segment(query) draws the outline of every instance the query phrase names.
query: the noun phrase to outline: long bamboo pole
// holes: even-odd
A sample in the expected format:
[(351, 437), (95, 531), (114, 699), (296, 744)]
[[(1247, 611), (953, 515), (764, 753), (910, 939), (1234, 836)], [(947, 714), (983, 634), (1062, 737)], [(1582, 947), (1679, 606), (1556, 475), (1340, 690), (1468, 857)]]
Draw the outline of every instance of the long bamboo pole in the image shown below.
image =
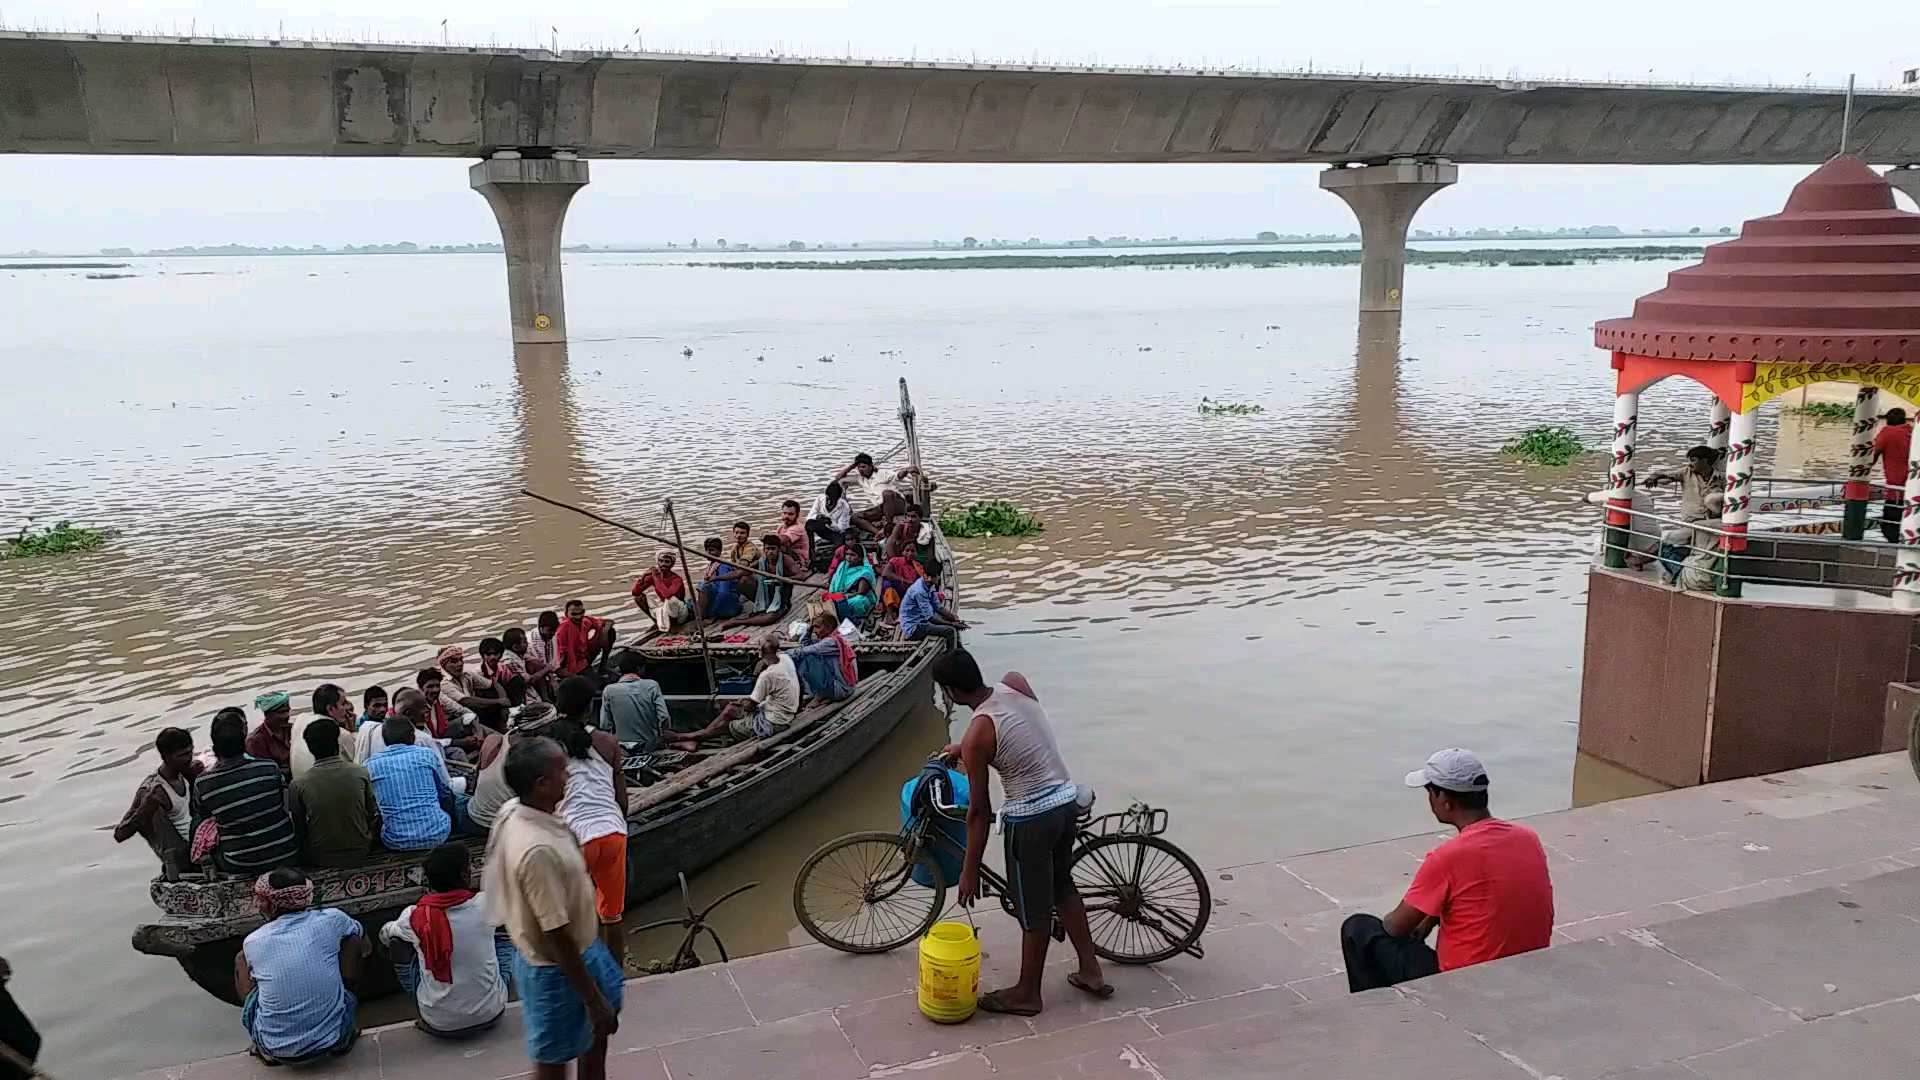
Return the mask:
[[(687, 548), (676, 539), (670, 539), (652, 534), (577, 506), (539, 494), (523, 487), (521, 494), (531, 498), (570, 511), (612, 527), (677, 551), (682, 555), (683, 565), (690, 573), (691, 563), (688, 557), (696, 554), (703, 558), (711, 558), (703, 552), (695, 552)], [(808, 590), (825, 590), (825, 582), (813, 582), (787, 577), (741, 564), (725, 557), (714, 560), (754, 574)]]
[[(689, 600), (692, 606), (695, 631), (699, 642), (709, 688), (709, 695), (717, 695), (717, 680), (705, 631), (703, 614), (698, 591), (691, 578), (691, 563), (684, 567)], [(665, 501), (664, 509), (673, 530), (675, 546), (684, 552), (685, 548), (681, 541), (681, 533), (671, 498)]]

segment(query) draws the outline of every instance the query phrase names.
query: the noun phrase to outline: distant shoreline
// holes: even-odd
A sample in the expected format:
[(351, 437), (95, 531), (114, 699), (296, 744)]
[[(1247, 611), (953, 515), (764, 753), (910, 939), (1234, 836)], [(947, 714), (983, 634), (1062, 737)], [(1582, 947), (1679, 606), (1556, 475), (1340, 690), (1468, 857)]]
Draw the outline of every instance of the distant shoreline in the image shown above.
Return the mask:
[[(1245, 247), (1264, 249), (1295, 248), (1313, 244), (1358, 243), (1358, 234), (1297, 234), (1268, 239), (1257, 237), (1231, 237), (1212, 239), (1151, 239), (1115, 238), (1088, 240), (953, 243), (937, 241), (889, 241), (866, 243), (779, 244), (700, 247), (685, 245), (569, 245), (562, 249), (567, 254), (655, 254), (705, 256), (747, 253), (776, 257), (802, 253), (965, 252), (963, 257), (1066, 251), (1076, 252), (1160, 248)], [(0, 254), (0, 260), (142, 259), (222, 257), (299, 257), (304, 256), (500, 254), (504, 250), (498, 242), (461, 245), (419, 245), (403, 243), (336, 248), (256, 247), (233, 244), (143, 250), (115, 247), (87, 253), (26, 251)], [(1731, 235), (1715, 233), (1633, 232), (1597, 228), (1593, 230), (1512, 230), (1496, 234), (1484, 229), (1467, 235), (1413, 235), (1413, 243), (1476, 243), (1679, 240), (1707, 243), (1730, 239)], [(0, 263), (11, 268), (22, 268), (16, 263)]]
[[(809, 259), (691, 262), (689, 266), (720, 269), (773, 270), (912, 270), (1160, 267), (1198, 268), (1312, 266), (1344, 266), (1360, 264), (1364, 253), (1359, 250), (1313, 250), (1112, 255), (1008, 255), (832, 260)], [(1619, 261), (1652, 261), (1698, 256), (1702, 248), (1692, 245), (1617, 246), (1613, 247), (1540, 249), (1489, 248), (1460, 251), (1435, 251), (1410, 248), (1407, 253), (1408, 264), (1425, 265), (1544, 267)]]

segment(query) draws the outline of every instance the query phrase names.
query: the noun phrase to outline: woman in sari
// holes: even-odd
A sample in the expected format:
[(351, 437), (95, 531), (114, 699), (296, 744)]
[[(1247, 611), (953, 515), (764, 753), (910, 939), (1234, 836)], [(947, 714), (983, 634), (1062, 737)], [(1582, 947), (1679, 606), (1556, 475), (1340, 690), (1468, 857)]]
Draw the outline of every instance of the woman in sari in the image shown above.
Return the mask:
[(830, 581), (826, 598), (834, 604), (835, 612), (843, 619), (853, 621), (857, 626), (873, 610), (878, 601), (878, 583), (874, 571), (866, 562), (859, 545), (851, 544), (844, 548)]

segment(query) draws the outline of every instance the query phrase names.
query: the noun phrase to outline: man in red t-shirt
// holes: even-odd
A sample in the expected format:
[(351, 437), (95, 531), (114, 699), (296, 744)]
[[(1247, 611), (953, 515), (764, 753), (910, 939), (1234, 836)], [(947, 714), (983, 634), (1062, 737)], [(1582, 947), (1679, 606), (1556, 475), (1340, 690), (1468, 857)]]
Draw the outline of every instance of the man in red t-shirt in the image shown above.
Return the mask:
[[(1479, 758), (1464, 749), (1444, 749), (1433, 754), (1423, 768), (1406, 775), (1407, 786), (1425, 788), (1434, 817), (1459, 832), (1427, 855), (1400, 904), (1384, 918), (1358, 913), (1343, 923), (1341, 937), (1351, 992), (1359, 993), (1548, 946), (1553, 927), (1552, 889), (1542, 844), (1532, 829), (1492, 817), (1487, 809), (1489, 780)], [(1437, 953), (1424, 942), (1436, 925), (1441, 934)]]
[(1884, 497), (1881, 532), (1888, 543), (1898, 543), (1905, 504), (1904, 491), (1909, 475), (1912, 429), (1902, 408), (1891, 408), (1884, 415), (1885, 426), (1876, 435), (1872, 444), (1872, 457), (1882, 465), (1886, 490)]
[(586, 615), (583, 600), (569, 600), (563, 609), (565, 614), (555, 638), (558, 676), (562, 678), (586, 673), (596, 659), (602, 662), (611, 654), (615, 633), (615, 629), (604, 620)]

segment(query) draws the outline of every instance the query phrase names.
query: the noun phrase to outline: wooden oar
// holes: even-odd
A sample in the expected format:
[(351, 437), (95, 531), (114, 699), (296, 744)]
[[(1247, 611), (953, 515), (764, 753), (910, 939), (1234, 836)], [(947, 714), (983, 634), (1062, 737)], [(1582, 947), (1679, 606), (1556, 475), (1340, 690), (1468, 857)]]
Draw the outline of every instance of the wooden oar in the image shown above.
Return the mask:
[(826, 582), (810, 582), (784, 576), (739, 563), (725, 557), (708, 556), (704, 551), (695, 551), (676, 541), (652, 534), (571, 504), (539, 494), (523, 487), (522, 494), (542, 502), (571, 511), (604, 524), (680, 552), (688, 560), (687, 569), (691, 574), (691, 557), (697, 556), (737, 568), (761, 577), (809, 590), (825, 590)]

